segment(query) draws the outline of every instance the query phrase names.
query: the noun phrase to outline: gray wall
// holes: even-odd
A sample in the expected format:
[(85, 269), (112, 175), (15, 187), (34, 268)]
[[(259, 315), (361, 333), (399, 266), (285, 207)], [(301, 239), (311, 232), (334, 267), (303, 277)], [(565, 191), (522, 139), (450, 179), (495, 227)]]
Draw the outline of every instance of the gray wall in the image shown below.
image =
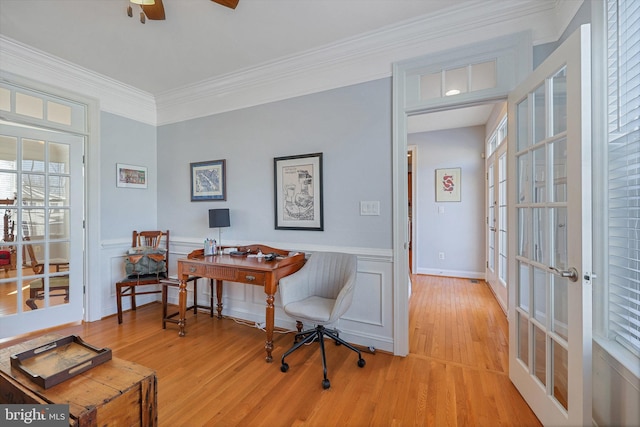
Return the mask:
[[(471, 127), (413, 134), (408, 136), (408, 144), (417, 146), (417, 160), (415, 182), (415, 203), (416, 212), (413, 221), (416, 239), (413, 245), (415, 271), (420, 274), (426, 274), (463, 277), (484, 278), (485, 266), (485, 229), (484, 225), (485, 211), (485, 162), (481, 155), (484, 151), (485, 126)], [(441, 168), (461, 168), (461, 202), (435, 202), (435, 170)], [(445, 253), (445, 260), (439, 259), (439, 252)]]
[[(109, 240), (130, 237), (133, 230), (143, 230), (156, 229), (157, 207), (157, 167), (156, 130), (155, 126), (150, 125), (105, 112), (101, 112), (101, 141), (100, 164), (101, 218), (100, 231), (102, 240)], [(120, 188), (116, 186), (116, 163), (121, 163), (148, 167), (148, 189)]]
[[(208, 209), (226, 207), (230, 209), (231, 227), (222, 230), (222, 243), (245, 242), (282, 243), (283, 247), (293, 248), (296, 244), (390, 249), (392, 247), (391, 206), (391, 79), (375, 81), (212, 116), (163, 126), (158, 129), (158, 223), (161, 228), (170, 228), (174, 237), (202, 239), (207, 236), (217, 237), (217, 230), (208, 229)], [(324, 192), (324, 231), (274, 230), (273, 157), (323, 152)], [(227, 201), (190, 202), (190, 162), (226, 159)], [(359, 204), (361, 200), (380, 201), (380, 216), (360, 216)]]

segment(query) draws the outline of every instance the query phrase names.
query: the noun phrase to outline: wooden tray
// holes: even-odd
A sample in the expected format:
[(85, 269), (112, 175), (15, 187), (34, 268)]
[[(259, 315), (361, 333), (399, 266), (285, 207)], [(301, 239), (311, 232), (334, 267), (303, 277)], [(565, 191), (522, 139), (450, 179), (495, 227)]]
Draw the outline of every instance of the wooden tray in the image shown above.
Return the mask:
[(107, 348), (99, 349), (86, 343), (79, 336), (71, 335), (54, 341), (34, 349), (15, 354), (10, 356), (11, 366), (22, 373), (36, 384), (46, 389), (86, 371), (107, 361), (111, 360), (112, 356), (111, 350)]

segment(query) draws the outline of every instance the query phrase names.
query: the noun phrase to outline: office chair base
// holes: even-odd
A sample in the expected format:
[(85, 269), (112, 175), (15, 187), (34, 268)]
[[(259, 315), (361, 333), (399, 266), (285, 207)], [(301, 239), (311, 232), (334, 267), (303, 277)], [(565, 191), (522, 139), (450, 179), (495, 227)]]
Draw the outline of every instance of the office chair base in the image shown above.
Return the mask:
[(359, 350), (339, 337), (337, 331), (329, 330), (322, 325), (318, 325), (315, 329), (305, 331), (297, 333), (294, 339), (294, 346), (286, 352), (283, 355), (281, 359), (281, 372), (286, 373), (289, 369), (289, 365), (285, 362), (285, 358), (303, 345), (312, 342), (318, 341), (320, 345), (321, 351), (324, 378), (322, 382), (323, 389), (327, 389), (330, 388), (330, 382), (327, 375), (326, 357), (324, 343), (324, 337), (326, 336), (334, 340), (336, 345), (344, 345), (358, 354), (358, 358), (357, 365), (361, 368), (365, 367), (366, 361), (362, 358), (360, 350)]

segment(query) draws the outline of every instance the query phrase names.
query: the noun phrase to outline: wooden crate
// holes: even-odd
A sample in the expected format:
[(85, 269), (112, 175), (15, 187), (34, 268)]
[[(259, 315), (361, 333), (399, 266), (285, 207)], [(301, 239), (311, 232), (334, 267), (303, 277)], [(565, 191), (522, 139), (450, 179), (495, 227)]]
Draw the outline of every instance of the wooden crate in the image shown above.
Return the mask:
[(47, 389), (36, 384), (21, 372), (11, 367), (10, 355), (27, 351), (63, 337), (56, 334), (49, 334), (26, 342), (9, 347), (0, 349), (0, 403), (14, 403), (69, 404), (70, 425), (82, 427), (89, 426), (157, 426), (157, 379), (154, 371), (135, 363), (115, 358), (61, 383)]

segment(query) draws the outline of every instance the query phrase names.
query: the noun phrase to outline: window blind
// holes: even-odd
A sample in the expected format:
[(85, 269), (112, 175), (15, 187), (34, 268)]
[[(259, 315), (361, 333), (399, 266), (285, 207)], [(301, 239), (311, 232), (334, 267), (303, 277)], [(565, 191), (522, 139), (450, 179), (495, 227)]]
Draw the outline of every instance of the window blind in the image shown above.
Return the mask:
[(607, 9), (608, 33), (608, 83), (608, 235), (609, 257), (609, 330), (615, 339), (640, 357), (640, 0), (608, 0)]

